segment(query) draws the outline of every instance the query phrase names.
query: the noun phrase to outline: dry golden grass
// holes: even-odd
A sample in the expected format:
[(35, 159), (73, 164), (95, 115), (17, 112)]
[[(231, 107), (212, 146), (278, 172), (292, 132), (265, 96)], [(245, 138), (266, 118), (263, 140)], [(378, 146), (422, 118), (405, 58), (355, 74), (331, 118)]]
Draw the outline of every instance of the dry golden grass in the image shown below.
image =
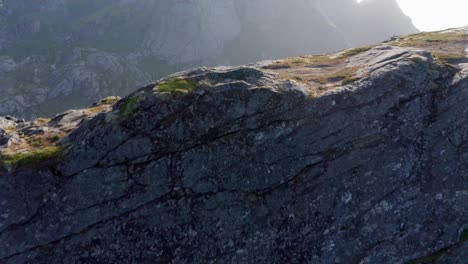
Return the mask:
[(297, 65), (316, 65), (332, 63), (337, 61), (337, 58), (329, 55), (307, 55), (309, 56), (294, 57), (286, 59), (289, 63)]
[(340, 54), (339, 58), (341, 59), (345, 59), (359, 54), (370, 50), (375, 46), (364, 46), (362, 47), (352, 48), (344, 51)]
[(359, 67), (345, 67), (333, 73), (317, 76), (314, 77), (310, 79), (310, 81), (314, 81), (318, 83), (323, 84), (341, 82), (341, 85), (346, 85), (351, 83), (359, 79), (361, 79), (360, 78), (356, 76), (357, 70), (358, 72)]
[(103, 104), (102, 104), (84, 110), (86, 115), (87, 115), (91, 116), (96, 115), (103, 112), (107, 112), (111, 110), (111, 105)]
[(460, 53), (442, 52), (434, 52), (432, 53), (435, 58), (444, 63), (450, 63), (448, 64), (455, 63), (456, 63), (461, 60), (466, 59), (466, 54), (464, 53)]
[(333, 57), (330, 55), (306, 55), (308, 56), (292, 57), (277, 61), (269, 65), (264, 67), (264, 69), (278, 70), (285, 69), (301, 67), (308, 66), (315, 66), (326, 65), (336, 63), (340, 61), (341, 59), (337, 57)]
[(389, 44), (400, 46), (409, 47), (424, 47), (433, 46), (437, 44), (446, 43), (451, 43), (462, 42), (467, 40), (467, 36), (465, 34), (457, 32), (442, 32), (444, 33), (436, 32), (426, 32), (403, 37), (399, 37), (394, 41), (389, 42)]

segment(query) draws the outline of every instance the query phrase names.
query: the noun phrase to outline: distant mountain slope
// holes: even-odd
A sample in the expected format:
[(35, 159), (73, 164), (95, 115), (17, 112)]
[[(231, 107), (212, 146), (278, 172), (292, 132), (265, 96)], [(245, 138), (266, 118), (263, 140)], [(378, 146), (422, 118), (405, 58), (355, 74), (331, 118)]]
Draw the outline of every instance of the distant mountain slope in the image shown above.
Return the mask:
[(297, 0), (292, 1), (274, 0), (186, 0), (182, 1), (164, 0), (40, 0), (4, 0), (0, 12), (0, 114), (11, 114), (28, 117), (50, 115), (70, 107), (79, 107), (110, 94), (126, 95), (132, 88), (175, 71), (201, 65), (240, 64), (260, 60), (304, 54), (334, 51), (359, 44), (377, 42), (396, 34), (405, 34), (416, 30), (409, 20), (404, 16), (394, 0), (386, 0), (389, 9), (377, 0), (358, 5), (352, 0), (339, 1)]
[(377, 43), (394, 35), (407, 35), (418, 31), (412, 24), (411, 19), (405, 15), (395, 0), (366, 0), (358, 4), (354, 1), (315, 0), (318, 7), (332, 22), (340, 31), (349, 45), (354, 46), (365, 45), (371, 43)]

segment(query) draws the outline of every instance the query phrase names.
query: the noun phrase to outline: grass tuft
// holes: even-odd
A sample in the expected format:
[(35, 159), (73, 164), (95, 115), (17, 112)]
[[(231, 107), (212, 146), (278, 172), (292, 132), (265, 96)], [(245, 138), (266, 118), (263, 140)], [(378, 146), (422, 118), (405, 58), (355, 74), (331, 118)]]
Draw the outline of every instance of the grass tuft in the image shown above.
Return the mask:
[(364, 46), (362, 47), (354, 48), (343, 51), (339, 57), (341, 59), (343, 59), (351, 57), (364, 52), (371, 50), (374, 47), (372, 46)]
[(52, 146), (25, 153), (20, 153), (12, 155), (6, 155), (1, 157), (0, 164), (4, 166), (9, 168), (26, 167), (35, 167), (44, 162), (50, 160), (57, 158), (62, 155), (63, 151), (62, 147), (58, 146)]
[(138, 106), (139, 99), (138, 96), (134, 96), (129, 98), (120, 106), (119, 111), (120, 116), (126, 118), (124, 117), (129, 117), (130, 115), (134, 113)]
[(10, 126), (9, 126), (4, 129), (7, 133), (13, 133), (17, 131), (17, 127), (14, 125)]
[(162, 83), (155, 87), (155, 91), (160, 93), (167, 92), (188, 92), (192, 91), (198, 87), (198, 83), (196, 81), (188, 79), (174, 79)]
[(360, 77), (356, 76), (356, 75), (358, 68), (356, 67), (349, 67), (330, 74), (321, 76), (317, 76), (311, 79), (313, 81), (323, 84), (338, 82), (341, 82), (341, 85), (345, 85), (350, 84), (360, 79)]
[(306, 56), (291, 58), (289, 58), (288, 61), (294, 64), (303, 64), (316, 65), (332, 63), (332, 62), (336, 61), (336, 58), (332, 58), (331, 56), (327, 55), (308, 55), (310, 56)]
[(108, 97), (107, 97), (101, 100), (98, 104), (98, 105), (103, 104), (108, 105), (112, 105), (118, 102), (121, 98), (117, 96), (110, 96)]
[(461, 33), (453, 32), (447, 32), (443, 33), (437, 32), (425, 32), (403, 37), (400, 37), (390, 43), (395, 45), (409, 47), (423, 47), (432, 46), (435, 44), (464, 41), (466, 39), (466, 35)]
[(451, 53), (437, 52), (433, 52), (433, 56), (440, 61), (444, 63), (455, 63), (461, 60), (466, 58), (466, 55), (462, 53)]

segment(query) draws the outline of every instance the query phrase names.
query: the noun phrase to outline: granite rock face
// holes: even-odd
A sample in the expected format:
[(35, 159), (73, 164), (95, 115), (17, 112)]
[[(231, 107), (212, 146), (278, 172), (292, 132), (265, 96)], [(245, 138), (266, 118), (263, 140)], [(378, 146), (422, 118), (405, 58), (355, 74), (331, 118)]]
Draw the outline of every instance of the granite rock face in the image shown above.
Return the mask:
[[(63, 153), (33, 165), (15, 163), (6, 155), (0, 179), (2, 213), (0, 217), (0, 263), (354, 263), (403, 263), (426, 256), (431, 259), (412, 263), (462, 263), (466, 260), (468, 216), (467, 192), (468, 158), (468, 114), (468, 75), (463, 70), (465, 58), (450, 66), (438, 60), (427, 50), (383, 44), (366, 51), (341, 53), (330, 59), (329, 64), (345, 69), (357, 69), (352, 81), (335, 82), (338, 77), (330, 77), (328, 85), (303, 81), (310, 72), (330, 70), (332, 66), (310, 63), (303, 64), (299, 59), (288, 65), (283, 61), (265, 62), (239, 67), (200, 68), (175, 74), (140, 89), (93, 117), (81, 119), (77, 113), (61, 115), (42, 126), (51, 129), (60, 129), (73, 119), (74, 124), (58, 144)], [(301, 72), (303, 79), (292, 76), (295, 69)]]
[[(381, 8), (357, 3), (353, 0), (326, 1), (327, 6), (320, 5), (320, 1), (304, 0), (285, 1), (279, 0), (185, 0), (181, 1), (167, 0), (40, 0), (3, 0), (0, 9), (0, 115), (14, 115), (30, 119), (39, 116), (52, 116), (71, 107), (80, 108), (111, 95), (126, 95), (134, 89), (171, 73), (196, 66), (245, 64), (263, 59), (271, 59), (313, 53), (331, 52), (359, 44), (379, 42), (395, 34), (405, 34), (417, 31), (411, 23), (398, 8)], [(376, 16), (385, 9), (386, 18), (376, 24)], [(354, 28), (361, 28), (358, 35)], [(378, 30), (371, 29), (375, 24)]]

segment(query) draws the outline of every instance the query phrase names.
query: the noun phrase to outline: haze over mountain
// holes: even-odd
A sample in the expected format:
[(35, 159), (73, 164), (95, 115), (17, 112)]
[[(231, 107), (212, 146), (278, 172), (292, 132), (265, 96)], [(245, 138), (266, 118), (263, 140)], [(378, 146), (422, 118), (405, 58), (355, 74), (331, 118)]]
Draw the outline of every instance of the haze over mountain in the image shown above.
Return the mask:
[(175, 71), (196, 66), (239, 64), (296, 55), (336, 51), (344, 48), (381, 41), (393, 35), (412, 33), (417, 31), (409, 19), (403, 14), (394, 0), (371, 0), (358, 4), (353, 0), (296, 0), (292, 1), (276, 0), (186, 0), (182, 1), (164, 0), (40, 0), (3, 0), (0, 6), (0, 115), (10, 114), (24, 117), (49, 116), (66, 109), (83, 106), (109, 95), (125, 95), (138, 87)]

